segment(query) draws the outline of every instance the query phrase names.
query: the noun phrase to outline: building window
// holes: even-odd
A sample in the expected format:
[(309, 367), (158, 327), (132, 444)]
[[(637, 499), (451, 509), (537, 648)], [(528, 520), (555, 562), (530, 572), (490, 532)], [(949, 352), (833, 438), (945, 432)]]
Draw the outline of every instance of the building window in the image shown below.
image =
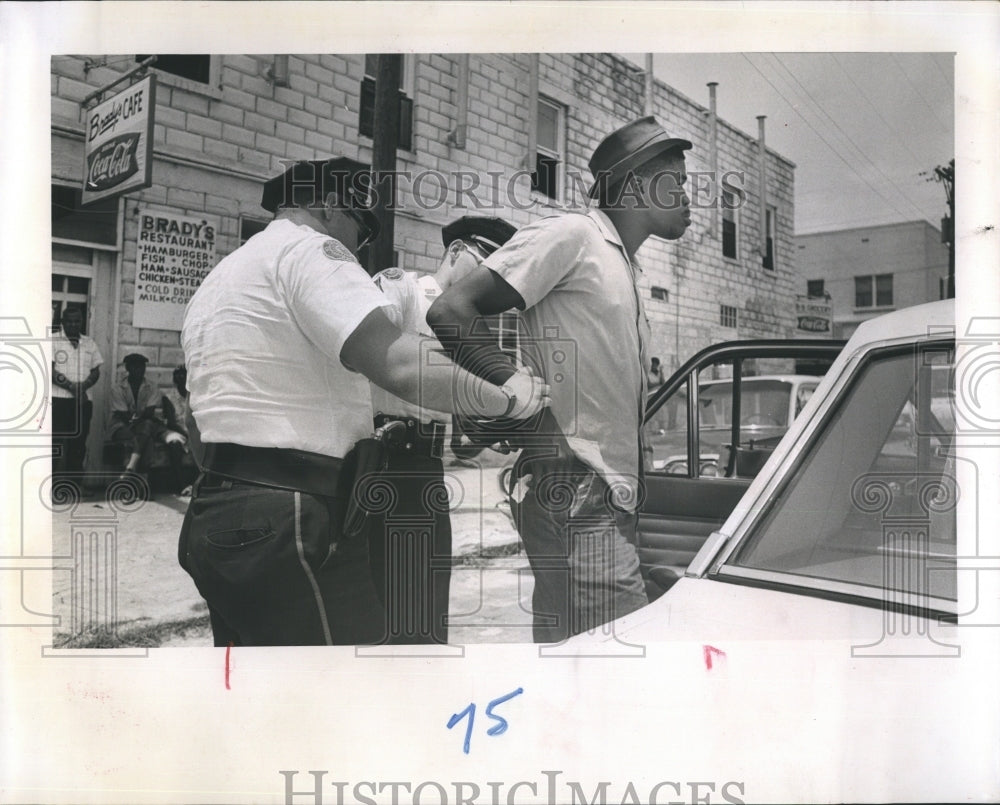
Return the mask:
[(564, 107), (548, 98), (539, 95), (537, 107), (536, 148), (535, 170), (531, 177), (531, 189), (538, 192), (555, 201), (559, 199), (559, 192), (563, 154), (562, 150), (564, 119)]
[(720, 323), (723, 327), (736, 328), (738, 324), (738, 312), (736, 307), (727, 305), (720, 305)]
[(777, 213), (776, 208), (769, 206), (766, 210), (766, 236), (765, 253), (763, 257), (763, 269), (773, 271), (775, 268), (775, 257), (774, 253), (777, 236), (776, 231), (776, 223)]
[(722, 246), (723, 256), (730, 259), (738, 259), (738, 224), (737, 211), (740, 201), (739, 193), (734, 188), (723, 185), (721, 200), (722, 224)]
[(82, 333), (86, 334), (88, 322), (91, 278), (85, 275), (89, 270), (88, 266), (77, 273), (58, 273), (62, 271), (73, 271), (73, 267), (68, 268), (58, 268), (51, 274), (51, 291), (52, 325), (53, 329), (61, 329), (61, 317), (65, 309), (76, 309), (81, 312), (83, 319)]
[[(215, 97), (220, 97), (221, 76), (220, 57), (201, 54), (157, 54), (157, 60), (150, 67), (156, 71), (164, 84)], [(150, 57), (147, 53), (134, 56), (137, 63)]]
[(651, 286), (651, 295), (654, 300), (665, 301), (669, 301), (669, 290), (658, 286)]
[(56, 239), (100, 244), (113, 247), (117, 245), (118, 198), (103, 198), (84, 207), (81, 202), (82, 194), (78, 186), (51, 185), (51, 211), (52, 237)]
[[(415, 67), (414, 57), (410, 54), (403, 54), (402, 61), (399, 100), (399, 115), (398, 148), (412, 151), (413, 94)], [(359, 120), (359, 134), (371, 138), (374, 132), (375, 80), (377, 68), (377, 55), (365, 55), (365, 72), (361, 86)]]
[(825, 289), (825, 280), (821, 279), (817, 279), (815, 280), (807, 280), (807, 296), (810, 298), (825, 298), (826, 294)]
[(875, 276), (876, 298), (875, 302), (878, 307), (893, 306), (893, 274), (884, 274)]
[(256, 218), (240, 217), (240, 238), (239, 243), (242, 245), (253, 236), (264, 230), (271, 221)]
[(888, 307), (893, 305), (893, 274), (888, 274), (870, 276), (855, 276), (855, 308)]

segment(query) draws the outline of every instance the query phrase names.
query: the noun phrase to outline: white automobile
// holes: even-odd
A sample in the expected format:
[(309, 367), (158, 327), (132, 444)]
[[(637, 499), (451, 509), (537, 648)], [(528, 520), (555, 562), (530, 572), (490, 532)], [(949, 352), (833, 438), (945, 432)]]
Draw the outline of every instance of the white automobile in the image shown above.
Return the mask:
[[(981, 801), (997, 797), (996, 787), (974, 788), (972, 779), (998, 779), (995, 744), (964, 743), (964, 733), (998, 737), (996, 679), (981, 677), (982, 668), (996, 668), (997, 629), (974, 628), (996, 600), (960, 600), (956, 556), (956, 501), (996, 495), (996, 489), (976, 488), (976, 470), (955, 469), (968, 458), (960, 448), (966, 433), (956, 429), (953, 392), (955, 371), (954, 306), (948, 301), (903, 310), (862, 323), (722, 525), (705, 538), (687, 568), (663, 563), (649, 571), (666, 592), (650, 604), (593, 632), (573, 637), (564, 648), (594, 654), (643, 649), (673, 665), (662, 668), (665, 688), (680, 696), (685, 715), (719, 727), (715, 742), (701, 748), (713, 758), (730, 758), (742, 768), (768, 767), (804, 801), (832, 796), (834, 801), (933, 800), (947, 792)], [(706, 672), (718, 674), (710, 687), (680, 666), (676, 656), (690, 643), (704, 647)], [(666, 517), (671, 501), (655, 499), (674, 479), (653, 476), (642, 515), (648, 523), (651, 509)], [(650, 714), (664, 711), (663, 697), (649, 692), (643, 705)], [(684, 744), (664, 737), (664, 752), (686, 752)], [(973, 480), (960, 488), (955, 476)], [(755, 796), (767, 796), (766, 784)]]

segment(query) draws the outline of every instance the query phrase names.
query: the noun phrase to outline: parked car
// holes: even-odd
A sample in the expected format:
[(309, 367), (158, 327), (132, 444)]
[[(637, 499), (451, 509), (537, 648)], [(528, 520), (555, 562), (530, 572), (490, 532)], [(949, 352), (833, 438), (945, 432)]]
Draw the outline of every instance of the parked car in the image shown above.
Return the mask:
[[(676, 627), (688, 634), (704, 619), (717, 628), (724, 619), (727, 633), (779, 635), (805, 613), (823, 613), (824, 620), (847, 625), (864, 607), (882, 612), (898, 606), (924, 622), (919, 628), (957, 618), (955, 503), (959, 494), (955, 474), (954, 335), (945, 329), (952, 324), (953, 303), (948, 301), (901, 310), (862, 324), (736, 504), (725, 523), (700, 544), (690, 562), (659, 561), (649, 569), (669, 592), (650, 606), (612, 625), (615, 636), (643, 640), (662, 639)], [(642, 513), (645, 525), (670, 517), (682, 501), (652, 475)], [(669, 622), (656, 616), (670, 610)]]
[[(716, 528), (667, 592), (647, 606), (558, 647), (571, 656), (645, 655), (627, 680), (644, 723), (663, 725), (655, 732), (656, 752), (678, 764), (697, 762), (700, 768), (752, 769), (758, 779), (746, 786), (745, 801), (996, 801), (1000, 779), (995, 763), (997, 650), (996, 619), (996, 585), (980, 571), (958, 573), (956, 508), (962, 508), (963, 553), (996, 554), (990, 526), (976, 515), (995, 499), (994, 476), (979, 472), (978, 463), (998, 447), (992, 431), (972, 431), (956, 410), (952, 387), (968, 388), (971, 366), (956, 360), (952, 301), (905, 309), (862, 323), (721, 527)], [(645, 508), (667, 514), (677, 502), (653, 484)], [(996, 341), (986, 347), (995, 359)]]
[[(739, 416), (740, 430), (739, 443), (751, 449), (764, 450), (777, 444), (819, 383), (819, 377), (812, 375), (764, 375), (743, 378)], [(734, 395), (732, 379), (699, 383), (698, 426), (700, 434), (699, 475), (708, 477), (724, 475), (731, 449), (732, 424)], [(686, 400), (660, 400), (651, 413), (650, 426), (646, 428), (645, 457), (647, 468), (672, 474), (687, 475), (687, 418), (674, 416), (667, 418), (656, 412), (674, 406), (686, 409)], [(752, 476), (760, 467), (758, 463), (753, 466), (736, 466), (736, 474)]]

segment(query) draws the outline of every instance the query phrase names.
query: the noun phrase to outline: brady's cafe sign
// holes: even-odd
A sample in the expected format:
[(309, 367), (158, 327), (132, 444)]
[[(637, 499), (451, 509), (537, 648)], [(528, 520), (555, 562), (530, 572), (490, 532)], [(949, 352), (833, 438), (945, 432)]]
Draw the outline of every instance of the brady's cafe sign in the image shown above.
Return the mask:
[(86, 204), (133, 190), (150, 186), (152, 179), (152, 153), (155, 100), (155, 76), (150, 75), (87, 111), (85, 123), (85, 158), (82, 203)]

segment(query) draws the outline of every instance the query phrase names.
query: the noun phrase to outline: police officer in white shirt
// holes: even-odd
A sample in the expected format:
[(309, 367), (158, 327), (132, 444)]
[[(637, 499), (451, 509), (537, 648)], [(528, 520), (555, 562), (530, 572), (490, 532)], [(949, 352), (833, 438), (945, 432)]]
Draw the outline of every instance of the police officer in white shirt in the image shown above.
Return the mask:
[[(451, 415), (419, 407), (373, 385), (372, 394), (375, 427), (400, 422), (400, 436), (391, 443), (386, 477), (397, 494), (392, 510), (372, 516), (368, 523), (372, 573), (378, 595), (387, 610), (390, 642), (404, 644), (447, 643), (452, 534), (448, 509), (434, 503), (447, 501), (442, 462), (445, 423)], [(385, 313), (402, 331), (424, 336), (424, 364), (436, 359), (442, 349), (425, 319), (428, 308), (441, 291), (468, 274), (516, 232), (514, 227), (498, 217), (465, 216), (444, 227), (441, 234), (447, 252), (436, 274), (427, 276), (393, 267), (375, 275), (374, 280), (392, 303)], [(455, 416), (453, 440), (460, 435)]]
[[(477, 410), (482, 415), (528, 417), (547, 404), (548, 386), (524, 371), (501, 387), (475, 378), (447, 362), (421, 367), (419, 337), (402, 333), (384, 313), (389, 302), (351, 254), (377, 232), (377, 221), (364, 202), (367, 166), (342, 158), (295, 164), (264, 186), (262, 206), (276, 215), (272, 223), (219, 263), (208, 275), (188, 305), (181, 337), (187, 363), (190, 408), (204, 444), (203, 468), (179, 538), (179, 559), (208, 603), (216, 645), (285, 645), (373, 643), (385, 640), (385, 614), (372, 585), (366, 540), (345, 536), (344, 515), (352, 493), (352, 447), (373, 432), (369, 380), (410, 401), (438, 410)], [(470, 390), (469, 400), (454, 400), (455, 388)]]

